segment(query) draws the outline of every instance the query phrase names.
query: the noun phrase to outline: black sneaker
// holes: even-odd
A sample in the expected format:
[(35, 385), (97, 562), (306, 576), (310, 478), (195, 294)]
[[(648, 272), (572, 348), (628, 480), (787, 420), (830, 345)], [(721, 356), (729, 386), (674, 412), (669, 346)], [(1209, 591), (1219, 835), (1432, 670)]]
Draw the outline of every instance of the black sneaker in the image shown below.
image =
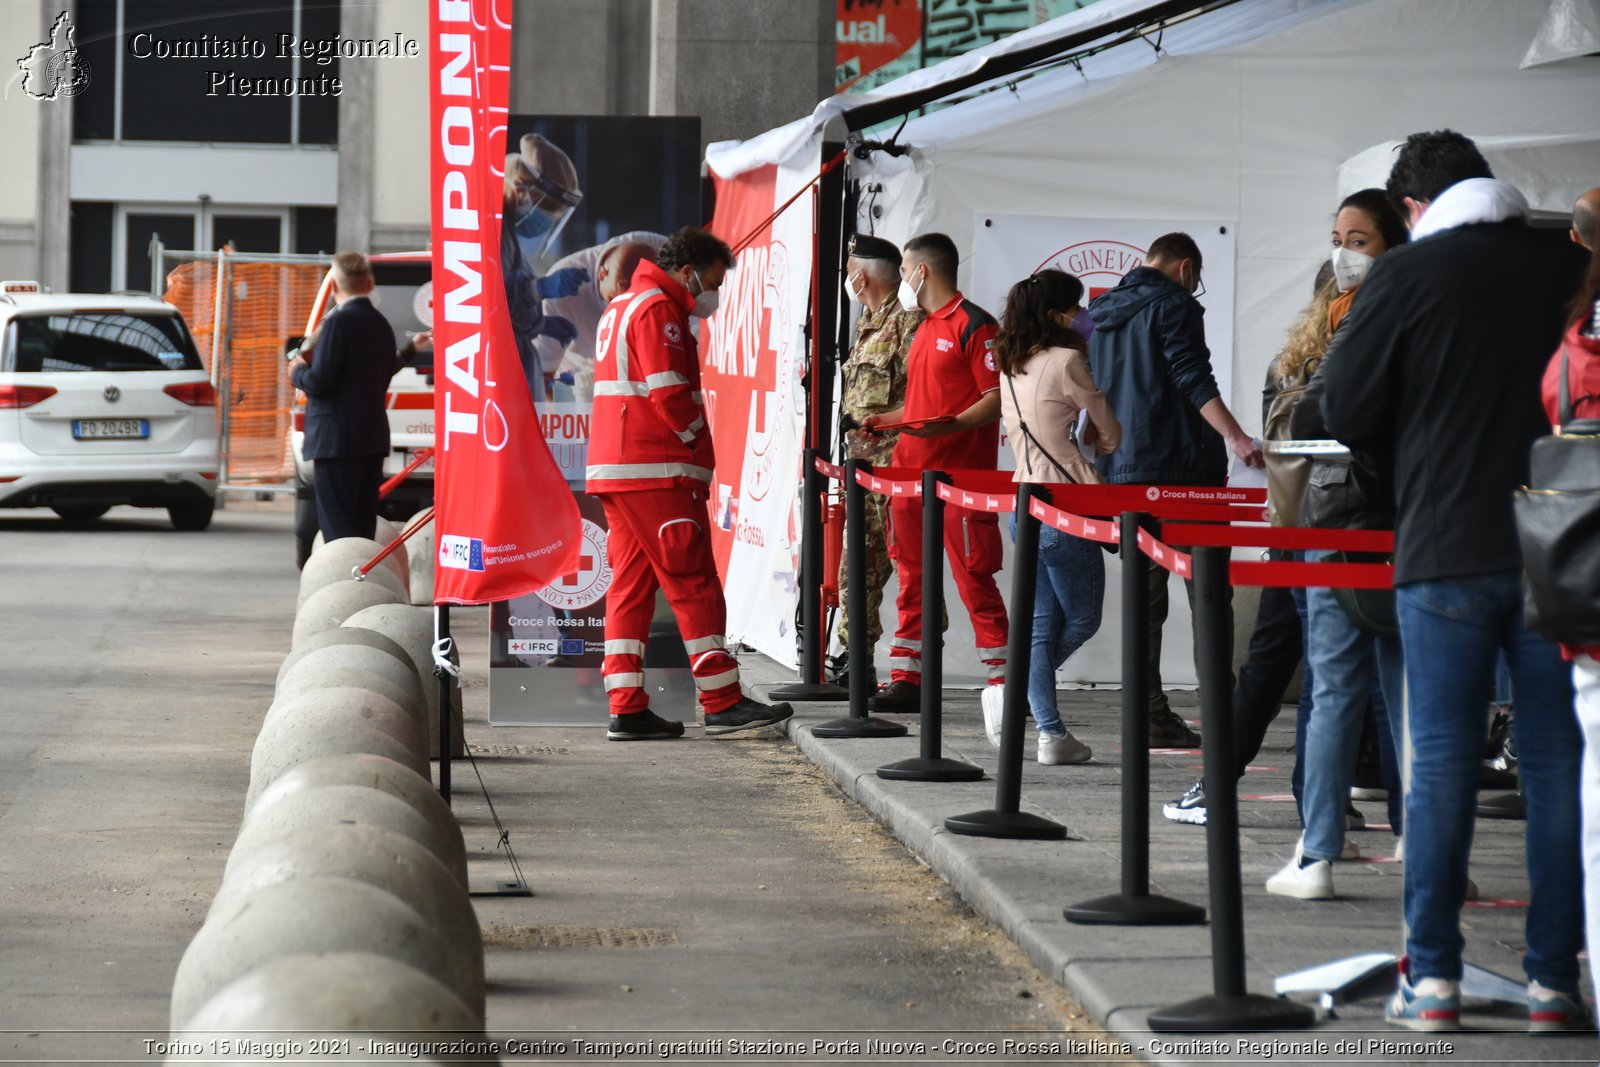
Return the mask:
[(705, 732), (709, 737), (757, 729), (777, 724), (791, 717), (793, 712), (788, 703), (765, 704), (748, 697), (742, 697), (738, 703), (723, 712), (705, 714)]
[(903, 680), (895, 680), (875, 694), (869, 697), (867, 703), (869, 711), (882, 714), (918, 714), (921, 708), (920, 685)]
[[(842, 655), (833, 659), (830, 681), (834, 684), (848, 689), (850, 685), (851, 671), (847, 656)], [(877, 689), (877, 677), (875, 665), (869, 662), (864, 668), (869, 693)]]
[(1152, 711), (1149, 716), (1149, 729), (1148, 742), (1150, 748), (1198, 748), (1201, 744), (1201, 736), (1189, 727), (1185, 721), (1169, 708), (1158, 712)]
[(664, 720), (648, 708), (640, 712), (619, 715), (611, 714), (607, 739), (613, 741), (636, 741), (670, 739), (681, 737), (685, 731), (683, 722)]
[(1207, 805), (1202, 781), (1196, 781), (1185, 794), (1176, 801), (1165, 804), (1162, 809), (1165, 817), (1172, 821), (1203, 826), (1207, 823)]

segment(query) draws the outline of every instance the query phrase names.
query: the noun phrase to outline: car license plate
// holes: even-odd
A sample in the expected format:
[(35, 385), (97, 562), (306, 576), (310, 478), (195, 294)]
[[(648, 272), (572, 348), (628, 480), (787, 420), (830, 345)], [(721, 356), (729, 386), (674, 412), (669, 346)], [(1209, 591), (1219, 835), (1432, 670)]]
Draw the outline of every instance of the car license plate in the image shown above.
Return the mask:
[(77, 440), (104, 439), (143, 439), (149, 436), (148, 419), (86, 419), (73, 421), (73, 435)]

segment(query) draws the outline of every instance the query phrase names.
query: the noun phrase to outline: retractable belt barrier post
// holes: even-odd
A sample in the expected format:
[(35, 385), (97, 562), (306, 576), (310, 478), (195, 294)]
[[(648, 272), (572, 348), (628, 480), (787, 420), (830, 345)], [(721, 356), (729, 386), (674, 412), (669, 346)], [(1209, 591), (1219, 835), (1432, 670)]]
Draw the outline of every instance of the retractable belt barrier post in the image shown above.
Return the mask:
[(1122, 598), (1122, 657), (1121, 892), (1066, 907), (1063, 914), (1069, 921), (1082, 924), (1129, 925), (1187, 925), (1205, 923), (1205, 909), (1176, 899), (1149, 893), (1149, 764), (1148, 741), (1149, 701), (1149, 560), (1139, 546), (1140, 537), (1151, 517), (1139, 512), (1123, 512), (1120, 518)]
[(1227, 682), (1231, 662), (1229, 548), (1212, 545), (1194, 550), (1196, 635), (1200, 678), (1201, 729), (1205, 740), (1203, 758), (1208, 813), (1206, 827), (1210, 895), (1213, 993), (1149, 1013), (1148, 1024), (1154, 1031), (1246, 1031), (1310, 1026), (1315, 1018), (1310, 1007), (1279, 998), (1246, 992), (1237, 791), (1231, 724), (1231, 696)]
[(1009, 618), (1007, 664), (1008, 683), (1004, 693), (1000, 752), (996, 778), (996, 807), (947, 818), (944, 825), (950, 832), (966, 835), (1016, 839), (1061, 840), (1067, 836), (1067, 827), (1050, 819), (1020, 811), (1021, 773), (1024, 754), (1025, 717), (1028, 713), (1025, 678), (1031, 649), (1033, 609), (1038, 562), (1040, 525), (1030, 506), (1035, 495), (1049, 502), (1048, 490), (1018, 482), (1015, 509), (1017, 524), (1012, 594), (1008, 610)]
[(817, 468), (823, 454), (815, 449), (807, 449), (804, 455), (804, 481), (802, 514), (803, 532), (801, 540), (801, 581), (800, 586), (802, 623), (800, 681), (772, 689), (768, 695), (771, 700), (793, 702), (844, 700), (849, 695), (844, 688), (823, 680), (823, 651), (826, 644), (822, 604), (823, 531), (822, 498), (825, 492), (825, 479)]
[[(867, 710), (870, 676), (865, 666), (872, 662), (873, 650), (867, 638), (868, 629), (866, 537), (866, 481), (872, 481), (873, 466), (862, 459), (850, 459), (842, 470), (846, 507), (846, 534), (847, 600), (850, 616), (854, 621), (849, 634), (849, 661), (853, 666), (849, 673), (849, 715), (819, 724), (812, 729), (813, 736), (827, 738), (897, 737), (908, 734), (907, 727), (900, 723), (869, 716)], [(837, 477), (842, 473), (814, 454), (809, 454), (810, 467), (820, 478)]]
[[(942, 666), (943, 632), (929, 633), (928, 621), (944, 618), (944, 502), (937, 491), (940, 484), (949, 484), (950, 476), (938, 471), (925, 471), (922, 476), (923, 570), (922, 584), (923, 646), (921, 661), (921, 687), (920, 756), (881, 766), (876, 773), (884, 779), (940, 782), (981, 780), (985, 774), (979, 766), (942, 756)], [(853, 570), (849, 579), (853, 589), (857, 578)], [(865, 627), (859, 625), (864, 640)], [(856, 662), (853, 646), (851, 662)], [(851, 640), (857, 639), (852, 629)]]

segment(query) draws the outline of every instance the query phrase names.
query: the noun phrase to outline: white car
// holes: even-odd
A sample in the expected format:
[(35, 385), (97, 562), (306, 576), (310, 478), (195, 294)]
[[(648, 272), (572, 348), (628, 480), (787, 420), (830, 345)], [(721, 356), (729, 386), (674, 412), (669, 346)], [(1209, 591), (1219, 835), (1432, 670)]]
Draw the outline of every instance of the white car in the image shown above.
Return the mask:
[(184, 320), (176, 308), (150, 296), (87, 294), (44, 294), (36, 282), (0, 281), (0, 507), (48, 507), (69, 523), (92, 522), (114, 505), (166, 508), (174, 526), (181, 530), (204, 530), (212, 519), (220, 463), (215, 394)]

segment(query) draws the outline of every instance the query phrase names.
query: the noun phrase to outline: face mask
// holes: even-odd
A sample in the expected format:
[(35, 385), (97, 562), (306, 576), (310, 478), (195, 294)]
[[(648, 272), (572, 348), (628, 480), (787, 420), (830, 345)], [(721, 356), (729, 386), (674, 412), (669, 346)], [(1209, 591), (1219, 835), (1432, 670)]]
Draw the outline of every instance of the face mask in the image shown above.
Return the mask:
[(862, 277), (857, 275), (847, 279), (845, 289), (848, 300), (852, 303), (860, 306), (863, 302), (861, 293), (855, 283), (856, 278)]
[(554, 222), (545, 212), (535, 210), (530, 203), (525, 212), (520, 205), (516, 208), (518, 215), (514, 222), (514, 230), (519, 237), (531, 241), (536, 241), (549, 232)]
[(902, 279), (897, 294), (899, 302), (905, 311), (915, 311), (919, 309), (919, 297), (923, 282), (919, 281), (918, 287), (913, 288), (909, 282)]
[(718, 309), (720, 302), (720, 293), (716, 290), (707, 290), (698, 273), (694, 271), (693, 275), (697, 288), (694, 305), (690, 312), (691, 316), (703, 319), (710, 317)]
[(1352, 249), (1342, 247), (1333, 249), (1331, 256), (1331, 262), (1339, 292), (1347, 292), (1360, 286), (1364, 280), (1374, 261), (1373, 257)]

